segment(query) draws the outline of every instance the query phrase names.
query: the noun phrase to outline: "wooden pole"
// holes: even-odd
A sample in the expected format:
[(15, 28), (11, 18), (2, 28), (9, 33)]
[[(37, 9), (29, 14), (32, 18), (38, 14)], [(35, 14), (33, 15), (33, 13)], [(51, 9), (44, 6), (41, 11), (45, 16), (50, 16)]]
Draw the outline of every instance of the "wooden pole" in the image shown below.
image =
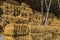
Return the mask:
[(47, 23), (48, 17), (50, 8), (51, 2), (52, 0), (49, 1), (49, 5), (47, 5), (47, 1), (45, 0), (45, 4), (46, 6), (47, 12), (45, 20), (45, 26)]

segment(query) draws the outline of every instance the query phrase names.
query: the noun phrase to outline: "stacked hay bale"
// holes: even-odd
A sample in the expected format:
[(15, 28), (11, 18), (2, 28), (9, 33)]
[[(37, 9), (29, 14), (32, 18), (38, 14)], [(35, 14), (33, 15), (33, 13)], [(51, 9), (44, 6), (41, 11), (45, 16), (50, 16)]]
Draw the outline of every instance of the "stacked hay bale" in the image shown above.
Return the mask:
[(44, 27), (40, 25), (31, 25), (31, 30), (30, 28), (31, 31), (31, 35), (30, 33), (31, 37), (31, 40), (44, 40)]
[(49, 13), (47, 24), (48, 25), (44, 26), (44, 40), (59, 40), (60, 36), (59, 37), (60, 32), (59, 28), (60, 29), (59, 24), (60, 26), (60, 23), (59, 19), (57, 19), (57, 18), (53, 13)]
[(59, 37), (60, 31), (60, 27), (58, 26), (59, 27), (53, 26), (48, 26), (44, 27), (44, 39), (47, 40), (59, 40), (60, 36)]
[[(29, 6), (25, 8), (24, 9), (25, 4), (24, 7), (23, 5), (24, 10), (21, 10), (22, 14), (26, 14), (20, 17), (25, 18), (26, 18), (26, 21), (28, 18), (28, 22), (27, 22), (30, 27), (30, 40), (41, 40), (41, 39), (43, 35), (43, 32), (42, 30), (44, 29), (40, 28), (40, 24), (42, 19), (41, 20), (42, 15), (38, 12), (37, 11), (33, 12), (31, 11), (33, 10), (29, 9), (28, 10)], [(41, 34), (40, 32), (41, 32), (42, 32)], [(26, 15), (28, 16), (25, 16)], [(41, 30), (42, 31), (40, 31), (40, 30)], [(40, 39), (40, 37), (41, 37), (41, 38)]]
[(10, 23), (12, 24), (9, 24), (5, 27), (4, 32), (4, 40), (14, 40), (14, 23)]
[(15, 5), (5, 2), (3, 2), (3, 13), (5, 13), (1, 16), (6, 23), (4, 30), (4, 40), (15, 40), (15, 38), (14, 35), (15, 37), (14, 28), (15, 18), (14, 14), (14, 10), (17, 10), (13, 7), (15, 7)]
[[(4, 40), (29, 40), (30, 39), (30, 40), (32, 39), (33, 40), (33, 38), (31, 38), (33, 36), (34, 38), (36, 38), (35, 40), (37, 40), (40, 36), (42, 34), (43, 35), (43, 32), (42, 31), (43, 29), (40, 29), (41, 17), (42, 17), (42, 15), (40, 15), (40, 13), (36, 11), (33, 13), (32, 9), (30, 8), (30, 6), (24, 3), (21, 4), (21, 6), (20, 6), (19, 5), (17, 6), (17, 5), (13, 5), (14, 7), (12, 9), (10, 9), (11, 4), (6, 4), (6, 3), (4, 3), (5, 6), (9, 7), (8, 11), (9, 10), (9, 12), (6, 13), (6, 10), (5, 10), (7, 8), (3, 7), (4, 10), (4, 14), (2, 15), (2, 17), (5, 21), (8, 21), (10, 23), (5, 27), (5, 29), (4, 29), (4, 37), (5, 39)], [(35, 33), (32, 32), (35, 31), (33, 28), (34, 28), (34, 24), (36, 27), (35, 29), (37, 28), (37, 29)], [(39, 37), (37, 37), (37, 33)], [(11, 10), (12, 12), (10, 13)], [(42, 32), (41, 34), (40, 32)], [(36, 36), (36, 37), (34, 37), (34, 36)], [(7, 37), (9, 37), (8, 39)], [(32, 34), (35, 34), (35, 35)], [(31, 22), (33, 22), (31, 23)], [(38, 26), (38, 28), (37, 27)], [(29, 29), (31, 29), (29, 30)], [(8, 32), (10, 32), (8, 33)], [(7, 6), (8, 5), (8, 6)], [(12, 11), (13, 10), (13, 11)], [(32, 30), (33, 29), (33, 30)], [(41, 30), (41, 31), (40, 30)], [(39, 33), (38, 32), (39, 32)], [(36, 33), (36, 34), (35, 33)], [(32, 35), (32, 36), (31, 35)], [(39, 40), (40, 40), (40, 39)]]
[[(51, 17), (51, 18), (48, 18), (47, 24), (50, 26), (45, 27), (45, 26), (41, 25), (42, 22), (42, 17), (44, 16), (40, 12), (34, 11), (34, 12), (32, 10), (29, 5), (25, 4), (25, 3), (22, 3), (21, 5), (12, 5), (12, 4), (7, 4), (6, 2), (3, 3), (3, 6), (5, 6), (5, 7), (3, 7), (3, 12), (5, 13), (2, 15), (2, 17), (5, 21), (7, 21), (7, 23), (10, 23), (6, 25), (4, 30), (4, 40), (55, 40), (55, 39), (52, 39), (54, 37), (55, 38), (55, 36), (57, 34), (59, 35), (60, 34), (60, 31), (58, 30), (59, 32), (56, 32), (57, 29), (60, 29), (59, 27), (52, 26), (53, 25), (52, 22), (54, 23), (56, 21), (57, 24), (57, 22), (55, 18)], [(50, 22), (52, 23), (49, 25)], [(6, 8), (9, 8), (9, 9), (6, 9)], [(59, 24), (60, 22), (58, 21)], [(58, 37), (59, 38), (60, 36)], [(5, 9), (6, 9), (6, 10)], [(8, 12), (7, 12), (8, 11)], [(54, 19), (54, 20), (53, 20)], [(54, 20), (55, 20), (55, 21)], [(54, 24), (55, 25), (55, 24)], [(55, 35), (54, 35), (55, 34)]]
[[(33, 12), (29, 5), (22, 3), (20, 7), (20, 13), (21, 11), (20, 16), (24, 19), (25, 19), (29, 22), (30, 22), (33, 15)], [(23, 8), (22, 9), (22, 7), (23, 7)]]
[(2, 14), (4, 15), (1, 16), (3, 20), (7, 22), (7, 24), (12, 23), (16, 22), (15, 21), (15, 17), (11, 15)]
[(51, 25), (58, 26), (60, 26), (60, 20), (55, 17), (52, 22)]
[[(55, 15), (53, 13), (49, 13), (47, 20), (46, 25), (50, 25), (53, 20), (53, 19)], [(43, 21), (46, 21), (46, 13), (44, 13), (45, 20)]]
[(32, 21), (41, 25), (42, 21), (42, 17), (43, 17), (41, 13), (37, 11), (34, 11), (33, 17)]
[[(47, 25), (51, 26), (49, 25), (54, 26), (59, 26), (60, 24), (60, 20), (58, 19), (57, 18), (53, 13), (49, 13), (48, 20), (47, 21)], [(45, 16), (46, 16), (46, 15), (45, 14)]]
[(47, 25), (55, 26), (59, 26), (60, 24), (60, 19), (56, 19), (58, 18), (52, 13), (49, 13), (48, 20), (47, 21)]
[(22, 39), (26, 40), (29, 40), (29, 29), (28, 25), (24, 24), (25, 25), (21, 24), (18, 24), (12, 23), (10, 24), (9, 24), (5, 27), (4, 32), (5, 30), (4, 34), (5, 38), (4, 36), (4, 40), (24, 40)]
[(9, 15), (13, 15), (14, 13), (14, 5), (10, 4), (6, 2), (3, 2), (3, 13)]
[[(33, 33), (31, 34), (32, 29), (31, 26), (33, 26), (33, 28), (35, 27), (33, 25), (30, 24), (32, 22), (33, 23), (32, 19), (33, 20), (33, 12), (32, 9), (31, 10), (29, 6), (27, 6), (26, 4), (22, 3), (22, 5), (20, 7), (21, 10), (20, 10), (20, 15), (19, 16), (16, 16), (16, 18), (17, 20), (16, 21), (17, 23), (16, 24), (19, 24), (19, 25), (22, 24), (22, 26), (19, 27), (22, 27), (25, 24), (25, 25), (29, 25), (27, 27), (29, 27), (29, 28), (27, 28), (29, 30), (29, 34), (27, 36), (25, 35), (25, 36), (19, 36), (16, 39), (21, 39), (21, 40), (32, 40), (33, 38), (31, 38), (32, 36), (31, 36)], [(36, 40), (39, 38), (35, 39)], [(23, 31), (21, 32), (22, 33)], [(22, 34), (19, 34), (22, 35)], [(35, 23), (37, 23), (35, 22)], [(25, 30), (25, 28), (24, 29)], [(18, 18), (18, 19), (17, 18)], [(37, 26), (37, 25), (36, 25)], [(19, 30), (20, 30), (20, 29)], [(29, 29), (30, 29), (30, 30)], [(33, 29), (34, 30), (34, 29)], [(18, 34), (17, 34), (18, 35)], [(23, 34), (24, 35), (24, 34)], [(36, 35), (36, 34), (35, 35)]]
[(26, 24), (16, 24), (14, 25), (15, 27), (16, 36), (15, 34), (16, 38), (16, 40), (29, 40), (30, 38), (30, 34), (29, 36), (30, 32), (29, 34), (30, 29), (29, 28), (30, 26)]

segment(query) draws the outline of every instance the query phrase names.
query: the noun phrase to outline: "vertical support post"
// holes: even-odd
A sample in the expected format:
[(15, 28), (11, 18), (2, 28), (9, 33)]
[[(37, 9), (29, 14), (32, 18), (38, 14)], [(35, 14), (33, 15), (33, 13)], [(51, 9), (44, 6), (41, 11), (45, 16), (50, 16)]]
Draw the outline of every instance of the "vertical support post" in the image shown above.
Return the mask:
[(47, 5), (47, 1), (45, 0), (45, 4), (46, 6), (47, 12), (45, 20), (45, 26), (47, 23), (48, 17), (50, 8), (51, 2), (52, 0), (49, 1), (49, 5)]
[(59, 12), (60, 14), (60, 0), (58, 0)]
[[(41, 0), (41, 12), (43, 16), (43, 1), (43, 0)], [(42, 18), (42, 25), (43, 23), (43, 17)]]
[(60, 10), (60, 0), (58, 0), (58, 5)]

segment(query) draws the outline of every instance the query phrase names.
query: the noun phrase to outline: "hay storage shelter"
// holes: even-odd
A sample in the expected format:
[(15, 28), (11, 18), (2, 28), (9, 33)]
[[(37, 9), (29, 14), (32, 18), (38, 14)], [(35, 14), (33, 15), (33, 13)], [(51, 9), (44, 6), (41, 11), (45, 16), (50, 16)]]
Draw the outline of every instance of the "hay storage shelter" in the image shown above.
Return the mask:
[[(59, 35), (60, 34), (60, 31), (55, 34), (55, 31), (58, 31), (58, 30), (53, 30), (53, 29), (55, 29), (55, 26), (50, 26), (54, 28), (51, 28), (51, 29), (47, 26), (49, 29), (46, 29), (42, 26), (43, 27), (43, 32), (41, 32), (40, 33), (38, 32), (38, 34), (35, 32), (35, 34), (34, 33), (30, 34), (30, 36), (32, 38), (32, 40), (40, 40), (40, 35), (41, 37), (45, 37), (46, 34), (47, 36), (46, 39), (48, 40), (47, 38), (49, 37), (50, 38), (50, 36), (49, 35), (53, 35), (53, 33), (55, 34), (54, 36), (56, 35)], [(34, 10), (42, 11), (40, 10), (41, 9), (41, 4), (40, 3), (42, 2), (38, 0), (30, 0), (30, 1), (26, 0), (24, 1), (24, 0), (21, 0), (19, 1), (20, 4), (21, 2), (25, 2), (26, 4), (29, 4), (33, 10), (33, 12)], [(7, 28), (5, 26), (6, 30), (4, 30), (5, 31), (5, 35), (7, 32), (10, 32), (10, 34), (12, 34), (12, 35), (8, 35), (9, 36), (8, 39), (7, 39), (7, 36), (5, 36), (5, 40), (14, 40), (13, 35), (14, 35), (14, 32), (13, 32), (15, 27), (14, 26), (11, 26), (11, 25), (7, 26)], [(56, 0), (52, 0), (52, 5), (49, 12), (53, 12), (55, 14), (55, 13), (58, 13), (59, 14), (59, 12), (57, 10), (59, 10), (59, 9), (57, 9), (57, 8), (60, 8), (56, 6), (56, 3), (59, 3)], [(24, 37), (21, 37), (19, 36), (19, 37), (17, 37), (17, 40), (19, 39), (21, 39), (21, 40), (29, 40), (24, 38)], [(46, 6), (44, 1), (44, 12), (46, 11), (46, 7), (45, 7)], [(51, 32), (51, 29), (52, 29), (53, 33)], [(37, 31), (37, 30), (41, 30), (41, 29), (38, 29), (36, 30)], [(45, 38), (41, 38), (41, 40)], [(53, 7), (55, 5), (56, 7)], [(59, 15), (56, 16), (59, 17)], [(41, 26), (38, 26), (38, 27), (41, 27)], [(48, 30), (47, 32), (45, 30)], [(38, 7), (38, 5), (40, 6)], [(56, 20), (56, 22), (58, 21)], [(12, 25), (14, 25), (13, 23)], [(20, 34), (19, 32), (18, 34)], [(27, 36), (27, 38), (29, 37)], [(56, 8), (56, 11), (55, 8)], [(58, 22), (60, 23), (59, 21)], [(17, 26), (20, 27), (20, 26)], [(60, 29), (60, 26), (59, 29)], [(21, 32), (22, 33), (23, 31)], [(45, 31), (45, 34), (44, 31)], [(56, 34), (59, 33), (59, 34)], [(55, 2), (57, 2), (55, 3)], [(34, 31), (34, 29), (33, 30)], [(9, 30), (7, 31), (7, 30)], [(50, 31), (48, 32), (48, 31)], [(43, 34), (41, 35), (41, 34)], [(60, 37), (60, 36), (58, 38)], [(12, 1), (11, 1), (12, 2)], [(49, 1), (48, 1), (49, 2)], [(55, 1), (55, 2), (54, 2)], [(36, 3), (36, 4), (35, 4)], [(36, 7), (35, 6), (36, 6)], [(39, 20), (38, 21), (39, 21)], [(54, 24), (55, 25), (55, 24)], [(10, 26), (11, 26), (11, 27)], [(9, 27), (10, 27), (10, 28)], [(50, 30), (49, 30), (50, 29)], [(34, 34), (34, 35), (33, 35)], [(31, 36), (32, 36), (32, 37)], [(38, 37), (37, 37), (38, 36)], [(55, 38), (55, 37), (54, 37)], [(51, 40), (51, 39), (50, 39)], [(52, 40), (53, 40), (53, 39)], [(58, 40), (59, 40), (59, 39)]]

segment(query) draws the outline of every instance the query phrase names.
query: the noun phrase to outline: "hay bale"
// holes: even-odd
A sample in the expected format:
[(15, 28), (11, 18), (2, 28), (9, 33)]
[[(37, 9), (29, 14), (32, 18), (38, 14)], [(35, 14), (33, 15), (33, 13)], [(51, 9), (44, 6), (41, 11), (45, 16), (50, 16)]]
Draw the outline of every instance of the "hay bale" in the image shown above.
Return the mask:
[(15, 24), (15, 29), (13, 30), (16, 30), (17, 34), (18, 36), (18, 34), (21, 35), (28, 35), (29, 33), (29, 26), (26, 24)]
[(4, 29), (4, 35), (8, 34), (9, 35), (14, 35), (14, 23), (13, 23), (6, 25)]
[(6, 2), (4, 2), (3, 5), (3, 13), (9, 15), (13, 15), (14, 11), (14, 5), (12, 5)]
[(4, 36), (4, 40), (15, 40), (15, 38), (11, 36)]

